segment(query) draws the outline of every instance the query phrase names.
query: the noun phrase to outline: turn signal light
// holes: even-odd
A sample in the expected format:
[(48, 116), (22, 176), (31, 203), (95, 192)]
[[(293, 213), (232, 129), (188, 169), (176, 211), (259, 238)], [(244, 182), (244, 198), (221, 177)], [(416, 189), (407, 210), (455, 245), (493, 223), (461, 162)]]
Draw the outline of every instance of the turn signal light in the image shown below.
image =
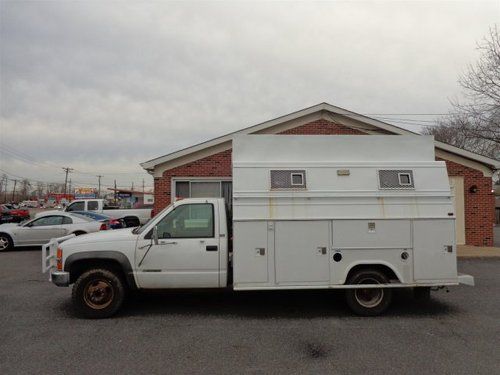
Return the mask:
[(61, 248), (57, 248), (56, 257), (56, 264), (57, 270), (62, 271), (62, 257), (63, 255), (62, 250)]

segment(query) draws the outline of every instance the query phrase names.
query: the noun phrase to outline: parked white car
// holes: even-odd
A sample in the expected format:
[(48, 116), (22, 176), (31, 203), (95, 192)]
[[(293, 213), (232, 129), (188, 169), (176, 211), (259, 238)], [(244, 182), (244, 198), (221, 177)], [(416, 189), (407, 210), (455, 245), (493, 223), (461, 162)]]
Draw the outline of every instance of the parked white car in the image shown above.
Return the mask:
[(96, 221), (85, 216), (63, 212), (42, 214), (33, 219), (17, 224), (12, 223), (0, 225), (0, 251), (7, 250), (15, 247), (30, 246), (39, 246), (47, 243), (53, 238), (64, 236), (71, 234), (80, 235), (108, 229), (107, 223), (100, 221)]

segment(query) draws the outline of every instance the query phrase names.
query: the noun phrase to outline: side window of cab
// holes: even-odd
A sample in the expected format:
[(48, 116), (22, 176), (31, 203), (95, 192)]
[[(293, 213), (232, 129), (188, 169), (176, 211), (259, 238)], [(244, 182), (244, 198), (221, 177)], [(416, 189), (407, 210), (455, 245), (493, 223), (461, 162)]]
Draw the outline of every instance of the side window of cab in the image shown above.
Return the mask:
[(98, 210), (98, 201), (88, 201), (87, 204), (87, 210), (90, 211), (94, 211)]
[(158, 232), (158, 238), (164, 239), (167, 238), (214, 238), (214, 209), (213, 204), (205, 203), (199, 204), (187, 204), (178, 206), (165, 217), (157, 224)]
[(72, 203), (68, 206), (66, 210), (67, 212), (78, 211), (85, 211), (85, 202), (81, 202), (76, 202)]

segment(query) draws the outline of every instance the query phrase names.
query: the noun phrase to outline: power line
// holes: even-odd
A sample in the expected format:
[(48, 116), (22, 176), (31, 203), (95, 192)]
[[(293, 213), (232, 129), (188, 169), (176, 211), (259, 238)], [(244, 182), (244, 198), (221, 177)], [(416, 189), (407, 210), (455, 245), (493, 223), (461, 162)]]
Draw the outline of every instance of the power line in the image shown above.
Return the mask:
[[(15, 174), (8, 171), (0, 168), (0, 172), (1, 171), (9, 176), (10, 176), (21, 179), (25, 179), (32, 182), (42, 183), (49, 184), (62, 184), (59, 182), (49, 181), (26, 177)], [(83, 186), (98, 186), (98, 184), (94, 183), (78, 181), (73, 180), (72, 182), (74, 185)], [(101, 183), (101, 187), (112, 187), (115, 185), (111, 184), (105, 184)], [(120, 186), (128, 186), (125, 184), (120, 184)], [(147, 186), (147, 188), (153, 188), (153, 186)]]
[[(37, 158), (24, 152), (15, 149), (11, 146), (9, 146), (3, 143), (0, 143), (0, 151), (4, 152), (16, 157), (17, 159), (25, 162), (31, 164), (42, 167), (49, 168), (54, 168), (56, 169), (63, 168), (62, 166), (54, 164), (47, 162), (41, 162), (37, 160)], [(124, 172), (113, 172), (105, 173), (108, 175), (144, 175), (148, 172)], [(82, 171), (73, 168), (74, 173), (87, 175), (104, 174), (103, 172), (94, 172), (94, 173)]]

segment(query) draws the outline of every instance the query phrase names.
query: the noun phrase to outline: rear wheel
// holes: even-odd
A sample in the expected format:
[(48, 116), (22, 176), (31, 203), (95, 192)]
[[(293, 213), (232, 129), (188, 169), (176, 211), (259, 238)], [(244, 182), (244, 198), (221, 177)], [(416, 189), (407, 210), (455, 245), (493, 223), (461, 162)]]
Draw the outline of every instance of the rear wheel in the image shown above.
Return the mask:
[[(379, 315), (386, 311), (389, 306), (392, 299), (392, 289), (376, 288), (358, 288), (356, 289), (350, 289), (346, 290), (346, 300), (349, 307), (355, 314), (363, 316), (374, 316)], [(370, 269), (356, 271), (348, 280), (348, 284), (352, 284), (356, 285), (363, 284), (384, 284), (388, 283), (388, 279), (385, 274), (377, 270)]]
[(2, 233), (0, 233), (0, 251), (2, 251), (11, 250), (13, 247), (13, 242), (10, 236), (6, 234)]
[(115, 273), (106, 269), (93, 269), (83, 273), (78, 279), (73, 286), (72, 297), (73, 303), (77, 313), (83, 317), (96, 319), (112, 317), (118, 311), (123, 303), (125, 295), (125, 286), (121, 278)]

